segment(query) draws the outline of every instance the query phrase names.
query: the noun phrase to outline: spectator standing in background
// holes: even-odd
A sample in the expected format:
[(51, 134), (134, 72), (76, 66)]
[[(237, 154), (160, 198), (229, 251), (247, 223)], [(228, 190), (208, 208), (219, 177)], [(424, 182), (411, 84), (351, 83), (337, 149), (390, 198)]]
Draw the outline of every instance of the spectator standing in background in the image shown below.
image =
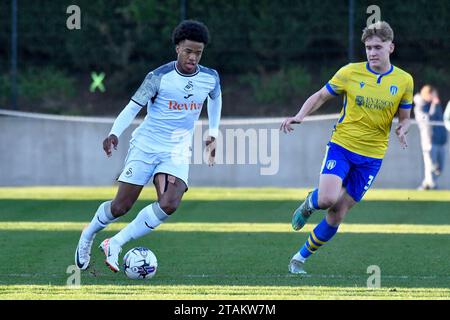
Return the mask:
[(432, 126), (431, 133), (432, 134), (431, 139), (432, 146), (431, 147), (432, 173), (432, 177), (436, 189), (437, 187), (437, 179), (441, 174), (444, 168), (447, 138), (447, 131), (442, 124), (438, 124), (435, 122), (443, 122), (444, 119), (443, 114), (444, 114), (442, 105), (441, 105), (439, 96), (438, 92), (435, 88), (431, 93), (431, 102), (429, 114), (430, 121)]
[(415, 118), (419, 127), (421, 144), (424, 163), (424, 178), (418, 189), (423, 190), (436, 189), (436, 179), (442, 172), (444, 161), (445, 145), (447, 141), (447, 131), (440, 125), (436, 125), (436, 122), (443, 121), (443, 111), (440, 102), (437, 90), (432, 85), (426, 85), (422, 87), (421, 91), (414, 96), (414, 108)]

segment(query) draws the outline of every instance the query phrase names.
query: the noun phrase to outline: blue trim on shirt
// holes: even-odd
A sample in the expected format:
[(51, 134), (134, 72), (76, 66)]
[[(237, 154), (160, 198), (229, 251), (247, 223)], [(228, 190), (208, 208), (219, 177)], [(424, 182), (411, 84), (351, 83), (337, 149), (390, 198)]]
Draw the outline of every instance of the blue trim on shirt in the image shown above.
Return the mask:
[(378, 76), (377, 82), (378, 84), (382, 82), (381, 81), (382, 77), (383, 77), (389, 74), (393, 71), (394, 67), (391, 63), (391, 68), (386, 72), (382, 74), (379, 73), (375, 71), (370, 68), (369, 62), (367, 62), (366, 65), (366, 69), (370, 72)]
[[(381, 75), (379, 74), (381, 73), (379, 73), (375, 71), (370, 68), (369, 62), (367, 62), (366, 65), (367, 70), (376, 75)], [(392, 64), (391, 67), (386, 73), (381, 74), (382, 77), (383, 76), (384, 76), (392, 72), (394, 67)]]
[(203, 72), (213, 76), (214, 77), (218, 79), (219, 79), (219, 77), (218, 72), (214, 69), (209, 68), (201, 65), (198, 65), (200, 69), (200, 72)]
[(330, 93), (331, 94), (335, 96), (336, 96), (340, 95), (336, 93), (333, 89), (329, 83), (327, 83), (326, 86), (327, 89)]
[(401, 104), (400, 103), (399, 108), (404, 109), (410, 109), (412, 108), (412, 104)]
[(344, 99), (343, 108), (344, 109), (342, 117), (338, 120), (338, 123), (340, 123), (344, 120), (346, 113), (347, 97), (347, 95), (344, 95)]
[(214, 88), (209, 94), (210, 98), (213, 99), (217, 98), (221, 92), (220, 79), (218, 72), (214, 69), (213, 69), (199, 65), (200, 71), (200, 72), (205, 73), (214, 77), (216, 84)]
[(174, 70), (174, 61), (172, 61), (170, 62), (165, 64), (152, 71), (154, 75), (159, 76), (166, 74)]
[(173, 63), (174, 69), (178, 74), (184, 77), (191, 77), (195, 76), (200, 72), (200, 68), (198, 64), (195, 72), (191, 74), (187, 74), (183, 73), (179, 70), (178, 69), (176, 65), (177, 61), (174, 61)]

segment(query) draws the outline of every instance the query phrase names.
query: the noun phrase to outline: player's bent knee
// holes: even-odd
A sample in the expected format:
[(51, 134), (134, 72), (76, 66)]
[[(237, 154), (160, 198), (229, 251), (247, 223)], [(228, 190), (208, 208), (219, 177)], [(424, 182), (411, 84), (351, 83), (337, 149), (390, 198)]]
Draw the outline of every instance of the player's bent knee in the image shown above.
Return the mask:
[(331, 207), (337, 202), (337, 198), (336, 197), (328, 196), (324, 196), (320, 197), (319, 195), (318, 203), (319, 207), (323, 209), (327, 209)]
[(160, 204), (161, 209), (167, 214), (170, 215), (176, 211), (178, 207), (179, 203), (179, 201), (177, 200), (172, 200), (168, 199), (170, 200), (161, 200), (159, 204)]
[(113, 201), (111, 204), (111, 212), (114, 217), (119, 217), (124, 215), (132, 208), (133, 204), (134, 203), (126, 202), (121, 202), (123, 203)]
[(331, 224), (329, 225), (337, 226), (342, 223), (348, 211), (348, 208), (344, 208), (342, 207), (340, 208), (332, 207), (328, 210), (327, 221)]
[(343, 220), (343, 217), (339, 215), (339, 214), (330, 210), (329, 213), (327, 220), (328, 223), (333, 226), (337, 226), (341, 224)]

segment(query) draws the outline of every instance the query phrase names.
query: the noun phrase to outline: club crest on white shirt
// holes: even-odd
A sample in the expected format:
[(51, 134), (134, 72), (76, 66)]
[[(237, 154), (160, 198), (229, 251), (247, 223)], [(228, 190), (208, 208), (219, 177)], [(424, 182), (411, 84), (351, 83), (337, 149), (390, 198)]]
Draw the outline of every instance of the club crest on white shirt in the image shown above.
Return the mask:
[(127, 168), (129, 169), (125, 172), (125, 176), (127, 177), (131, 177), (133, 173), (132, 170), (131, 166), (130, 168)]
[(194, 88), (193, 82), (192, 81), (188, 81), (188, 82), (184, 88), (184, 91), (188, 93), (189, 92), (191, 92)]

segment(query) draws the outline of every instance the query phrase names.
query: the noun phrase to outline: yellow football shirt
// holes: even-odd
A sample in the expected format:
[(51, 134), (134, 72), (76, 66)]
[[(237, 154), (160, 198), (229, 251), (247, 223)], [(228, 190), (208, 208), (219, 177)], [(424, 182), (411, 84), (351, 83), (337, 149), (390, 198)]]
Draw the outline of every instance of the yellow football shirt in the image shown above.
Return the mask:
[(340, 69), (325, 86), (332, 95), (343, 95), (343, 107), (332, 135), (331, 141), (351, 151), (361, 155), (376, 158), (383, 158), (387, 148), (392, 121), (399, 108), (412, 108), (413, 92), (413, 79), (410, 74), (392, 65), (390, 70), (384, 74), (380, 74), (372, 70), (367, 62), (348, 64)]

